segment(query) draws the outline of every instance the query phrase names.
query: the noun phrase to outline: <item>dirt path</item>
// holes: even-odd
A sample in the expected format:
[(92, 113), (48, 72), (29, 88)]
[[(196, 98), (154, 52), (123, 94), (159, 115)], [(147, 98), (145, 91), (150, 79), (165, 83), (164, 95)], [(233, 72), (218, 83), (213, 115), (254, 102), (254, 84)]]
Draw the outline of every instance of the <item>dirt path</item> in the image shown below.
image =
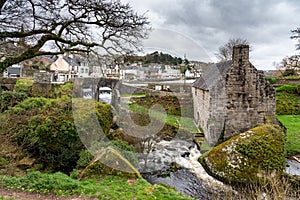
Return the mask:
[(63, 197), (57, 196), (50, 194), (47, 195), (35, 193), (26, 192), (18, 191), (7, 189), (0, 187), (0, 197), (17, 199), (18, 200), (98, 200), (98, 198), (79, 197), (77, 196), (67, 197)]

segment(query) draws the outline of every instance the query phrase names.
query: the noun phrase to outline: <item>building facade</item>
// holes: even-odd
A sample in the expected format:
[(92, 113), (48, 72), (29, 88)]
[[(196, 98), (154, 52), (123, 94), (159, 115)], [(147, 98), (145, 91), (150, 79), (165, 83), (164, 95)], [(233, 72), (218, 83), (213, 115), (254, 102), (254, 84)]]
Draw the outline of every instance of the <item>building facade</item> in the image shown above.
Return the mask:
[(192, 88), (194, 107), (194, 118), (196, 123), (203, 129), (206, 140), (210, 145), (214, 145), (220, 140), (226, 139), (251, 128), (264, 123), (268, 119), (276, 121), (275, 115), (276, 109), (275, 90), (265, 79), (263, 73), (257, 70), (249, 61), (249, 45), (239, 45), (234, 47), (233, 52), (232, 60), (215, 64), (211, 66), (204, 74), (193, 83)]

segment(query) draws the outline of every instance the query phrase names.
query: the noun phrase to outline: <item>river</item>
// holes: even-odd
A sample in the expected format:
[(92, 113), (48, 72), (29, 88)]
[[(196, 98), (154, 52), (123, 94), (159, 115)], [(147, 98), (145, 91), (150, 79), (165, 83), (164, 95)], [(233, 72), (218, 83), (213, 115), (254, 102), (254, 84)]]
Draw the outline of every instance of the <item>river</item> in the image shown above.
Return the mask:
[(153, 151), (147, 156), (147, 167), (144, 166), (145, 162), (144, 159), (140, 159), (140, 164), (141, 168), (139, 169), (146, 180), (153, 184), (162, 183), (175, 187), (179, 191), (197, 199), (215, 199), (217, 195), (223, 196), (222, 191), (233, 191), (230, 187), (215, 179), (209, 175), (198, 161), (201, 154), (195, 143), (181, 140), (163, 141), (158, 142), (153, 148)]

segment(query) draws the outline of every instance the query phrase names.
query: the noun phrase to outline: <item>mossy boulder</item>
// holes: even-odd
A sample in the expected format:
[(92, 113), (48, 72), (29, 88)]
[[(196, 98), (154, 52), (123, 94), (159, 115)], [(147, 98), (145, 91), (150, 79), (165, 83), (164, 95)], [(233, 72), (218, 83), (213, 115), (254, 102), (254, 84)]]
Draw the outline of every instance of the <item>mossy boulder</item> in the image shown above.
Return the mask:
[(102, 175), (105, 174), (122, 176), (130, 178), (140, 178), (141, 176), (139, 172), (127, 159), (122, 156), (120, 152), (111, 147), (107, 147), (100, 150), (98, 154), (90, 163), (80, 174), (79, 177), (80, 179), (88, 177), (94, 177), (98, 175)]
[(205, 154), (202, 161), (208, 171), (214, 176), (225, 182), (234, 183), (256, 182), (260, 180), (260, 178), (269, 173), (274, 173), (275, 172), (279, 174), (285, 169), (285, 162), (286, 154), (284, 140), (285, 135), (279, 127), (268, 124), (257, 127), (235, 136), (215, 147), (210, 151)]

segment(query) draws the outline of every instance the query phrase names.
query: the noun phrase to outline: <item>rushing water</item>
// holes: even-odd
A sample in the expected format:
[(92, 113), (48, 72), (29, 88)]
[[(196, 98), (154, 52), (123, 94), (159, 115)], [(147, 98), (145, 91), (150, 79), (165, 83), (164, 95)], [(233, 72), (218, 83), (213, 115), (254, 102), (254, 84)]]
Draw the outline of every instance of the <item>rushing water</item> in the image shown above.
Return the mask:
[[(193, 142), (189, 142), (182, 140), (163, 141), (155, 144), (152, 151), (148, 154), (146, 165), (145, 167), (145, 159), (139, 159), (141, 168), (139, 169), (146, 180), (153, 184), (162, 183), (175, 187), (179, 191), (197, 199), (223, 199), (224, 191), (229, 191), (236, 193), (228, 186), (210, 176), (198, 161), (201, 154), (197, 147)], [(293, 160), (287, 160), (287, 165), (286, 172), (292, 175), (296, 175), (300, 176), (300, 163)]]
[(287, 163), (286, 172), (291, 175), (295, 175), (300, 176), (300, 163), (294, 160), (289, 160), (289, 159), (285, 162)]
[[(152, 152), (148, 154), (147, 164), (147, 168), (143, 168), (144, 170), (143, 176), (148, 181), (153, 184), (160, 183), (164, 183), (171, 186), (175, 187), (179, 191), (197, 199), (211, 199), (211, 197), (215, 195), (216, 192), (223, 191), (230, 189), (221, 182), (208, 175), (202, 166), (198, 161), (198, 158), (202, 155), (193, 142), (189, 142), (181, 140), (173, 140), (171, 141), (162, 141), (156, 144), (155, 145)], [(145, 161), (141, 158), (140, 163), (141, 165), (145, 164)], [(174, 165), (176, 169), (174, 171)]]

